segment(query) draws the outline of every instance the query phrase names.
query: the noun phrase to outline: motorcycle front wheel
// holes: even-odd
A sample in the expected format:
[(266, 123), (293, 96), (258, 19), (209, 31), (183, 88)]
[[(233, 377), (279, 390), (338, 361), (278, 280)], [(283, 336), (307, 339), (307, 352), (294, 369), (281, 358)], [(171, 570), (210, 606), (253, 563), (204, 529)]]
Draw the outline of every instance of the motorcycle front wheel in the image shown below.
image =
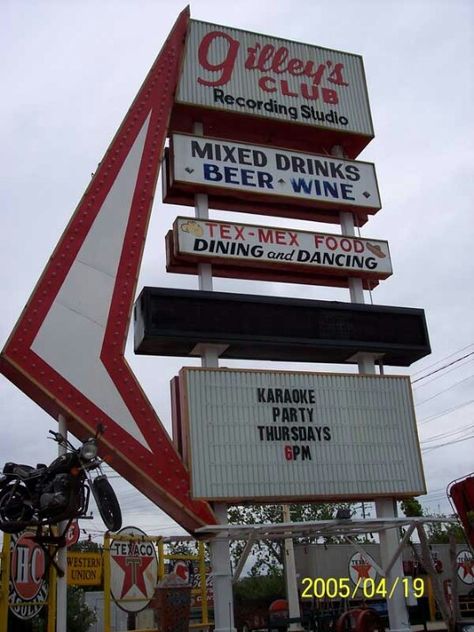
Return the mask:
[(113, 531), (118, 531), (122, 525), (122, 519), (121, 510), (114, 490), (105, 476), (100, 476), (93, 480), (93, 493), (99, 512), (104, 523), (108, 530)]
[(30, 498), (28, 491), (23, 487), (10, 485), (0, 492), (0, 530), (7, 533), (16, 534), (23, 530), (32, 517), (33, 511), (28, 502)]

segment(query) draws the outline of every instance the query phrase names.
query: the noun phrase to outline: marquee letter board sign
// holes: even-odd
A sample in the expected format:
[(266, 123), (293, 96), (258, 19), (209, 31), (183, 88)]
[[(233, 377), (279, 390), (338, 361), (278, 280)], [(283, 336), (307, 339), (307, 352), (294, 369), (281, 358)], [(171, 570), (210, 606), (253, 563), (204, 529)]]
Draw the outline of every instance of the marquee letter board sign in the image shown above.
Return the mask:
[(380, 496), (401, 498), (426, 493), (414, 413), (410, 380), (404, 376), (378, 376), (245, 370), (184, 368), (180, 373), (181, 409), (194, 498), (240, 501), (244, 500), (267, 501), (305, 500), (372, 499)]

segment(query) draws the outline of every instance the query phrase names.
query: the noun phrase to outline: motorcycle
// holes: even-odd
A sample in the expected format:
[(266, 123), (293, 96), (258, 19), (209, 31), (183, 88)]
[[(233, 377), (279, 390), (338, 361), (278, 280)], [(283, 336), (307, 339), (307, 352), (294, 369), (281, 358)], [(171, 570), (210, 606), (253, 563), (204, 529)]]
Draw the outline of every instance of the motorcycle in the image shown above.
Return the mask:
[[(35, 467), (10, 462), (6, 463), (0, 476), (0, 530), (9, 533), (18, 533), (27, 527), (49, 525), (82, 517), (87, 514), (91, 490), (94, 497), (101, 517), (108, 530), (115, 531), (120, 530), (122, 522), (121, 509), (114, 491), (101, 468), (102, 461), (98, 456), (97, 438), (102, 429), (93, 438), (89, 438), (77, 449), (58, 432), (50, 430), (53, 440), (65, 449), (65, 453), (57, 457), (49, 466), (40, 463)], [(92, 471), (98, 474), (93, 478)]]

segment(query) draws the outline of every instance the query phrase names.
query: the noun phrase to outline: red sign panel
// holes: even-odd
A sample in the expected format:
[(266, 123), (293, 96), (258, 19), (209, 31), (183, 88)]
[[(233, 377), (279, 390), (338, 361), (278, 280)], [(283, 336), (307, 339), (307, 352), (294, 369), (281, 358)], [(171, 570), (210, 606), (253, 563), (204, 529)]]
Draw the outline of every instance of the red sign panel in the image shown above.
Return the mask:
[(216, 521), (208, 503), (191, 501), (189, 494), (189, 475), (164, 428), (124, 358), (125, 343), (154, 191), (178, 77), (189, 16), (187, 9), (181, 14), (80, 202), (1, 355), (0, 370), (30, 397), (56, 418), (61, 414), (67, 416), (69, 429), (80, 438), (88, 437), (101, 424), (107, 428), (101, 441), (101, 453), (108, 463), (189, 531)]

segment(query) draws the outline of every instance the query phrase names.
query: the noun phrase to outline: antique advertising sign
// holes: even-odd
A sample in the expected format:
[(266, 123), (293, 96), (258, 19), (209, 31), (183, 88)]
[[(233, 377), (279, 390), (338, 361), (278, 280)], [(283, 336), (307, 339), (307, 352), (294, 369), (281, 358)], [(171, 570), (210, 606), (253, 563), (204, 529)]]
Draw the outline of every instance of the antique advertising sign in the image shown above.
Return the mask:
[(180, 371), (182, 412), (185, 428), (194, 497), (221, 500), (238, 500), (253, 499), (263, 501), (301, 499), (372, 499), (378, 496), (403, 497), (426, 493), (409, 378), (404, 376), (379, 376), (246, 370), (185, 368)]
[(89, 585), (89, 586), (100, 585), (102, 581), (102, 554), (93, 552), (85, 552), (69, 551), (67, 555), (67, 581), (68, 585), (74, 585), (78, 586)]
[(338, 284), (338, 278), (347, 285), (347, 278), (353, 276), (372, 280), (372, 287), (393, 273), (387, 241), (373, 240), (282, 228), (178, 217), (174, 222), (172, 235), (167, 236), (168, 271), (197, 273), (197, 263), (213, 263), (213, 274), (222, 276), (249, 277), (254, 279), (322, 284)]
[(355, 133), (374, 137), (362, 58), (352, 54), (192, 20), (186, 43), (184, 66), (177, 93), (177, 102), (233, 113), (261, 117), (272, 120)]
[(129, 612), (137, 612), (147, 607), (154, 594), (158, 578), (158, 562), (154, 544), (141, 529), (131, 526), (122, 529), (114, 535), (110, 545), (110, 569), (111, 593), (118, 606), (122, 609)]
[(17, 535), (11, 535), (10, 554), (11, 572), (10, 577), (8, 598), (10, 610), (17, 618), (24, 620), (34, 619), (48, 599), (48, 584), (45, 577), (46, 569), (46, 560), (44, 551), (38, 543), (34, 542), (35, 531), (24, 531)]
[(172, 138), (172, 143), (169, 170), (169, 187), (172, 192), (180, 189), (207, 192), (212, 196), (230, 194), (248, 198), (252, 201), (263, 199), (287, 200), (293, 204), (303, 205), (311, 209), (324, 208), (333, 210), (337, 219), (341, 209), (364, 212), (372, 214), (378, 211), (381, 207), (374, 165), (370, 163), (350, 161), (328, 156), (315, 155), (270, 147), (188, 135), (176, 134)]

